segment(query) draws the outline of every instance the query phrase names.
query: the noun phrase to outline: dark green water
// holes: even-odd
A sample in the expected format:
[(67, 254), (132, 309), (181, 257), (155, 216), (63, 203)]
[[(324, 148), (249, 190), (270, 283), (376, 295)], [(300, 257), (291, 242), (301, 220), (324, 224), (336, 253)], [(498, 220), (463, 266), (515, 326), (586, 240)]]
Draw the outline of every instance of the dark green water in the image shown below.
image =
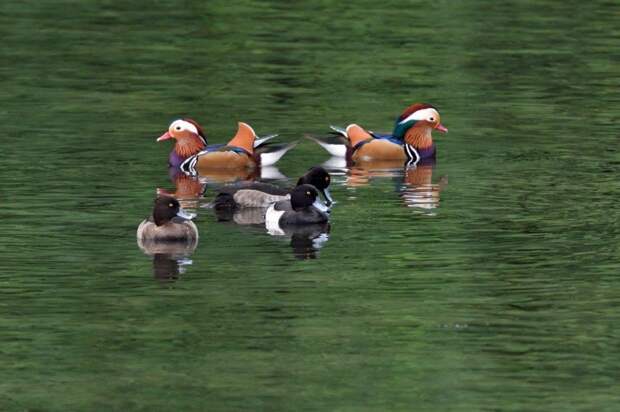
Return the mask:
[[(620, 6), (614, 2), (389, 2), (203, 2), (25, 1), (0, 4), (0, 117), (2, 146), (0, 212), (0, 411), (308, 410), (367, 411), (489, 411), (618, 411), (620, 351), (619, 220)], [(436, 138), (439, 152), (435, 170), (419, 169), (411, 174), (344, 170), (334, 175), (332, 224), (328, 242), (303, 261), (289, 238), (269, 236), (264, 230), (218, 222), (210, 209), (198, 208), (199, 246), (177, 275), (176, 262), (155, 262), (135, 245), (135, 228), (150, 210), (156, 187), (175, 190), (165, 167), (170, 145), (153, 142), (174, 118), (187, 115), (201, 121), (212, 142), (223, 142), (234, 133), (236, 122), (244, 119), (260, 133), (279, 132), (282, 139), (302, 142), (279, 163), (279, 171), (293, 180), (310, 166), (329, 160), (325, 152), (302, 135), (325, 133), (328, 124), (356, 122), (376, 130), (390, 130), (394, 117), (415, 100), (436, 104), (450, 133)], [(203, 206), (212, 198), (214, 185), (209, 184)], [(161, 281), (161, 271), (176, 279)]]

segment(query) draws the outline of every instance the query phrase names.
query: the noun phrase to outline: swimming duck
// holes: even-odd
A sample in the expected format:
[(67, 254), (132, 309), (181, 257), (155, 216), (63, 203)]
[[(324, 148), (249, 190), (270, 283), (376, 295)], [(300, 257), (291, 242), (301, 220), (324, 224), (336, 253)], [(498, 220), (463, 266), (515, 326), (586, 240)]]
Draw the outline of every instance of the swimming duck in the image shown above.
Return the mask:
[(195, 243), (198, 239), (198, 231), (196, 225), (190, 220), (196, 215), (190, 214), (181, 208), (179, 202), (175, 198), (167, 196), (160, 196), (155, 201), (153, 211), (151, 216), (141, 222), (137, 230), (137, 237), (140, 247), (144, 249), (143, 244), (146, 243), (169, 242), (180, 242)]
[[(226, 186), (222, 188), (216, 197), (213, 205), (216, 210), (233, 210), (241, 208), (264, 208), (278, 201), (290, 199), (290, 195), (291, 189), (287, 189), (270, 184), (258, 182), (242, 182), (235, 184)], [(334, 202), (328, 188), (332, 179), (329, 174), (323, 167), (316, 166), (311, 168), (302, 176), (297, 180), (297, 186), (307, 184), (311, 185), (320, 192), (328, 206)]]
[(267, 210), (265, 216), (265, 222), (267, 230), (271, 233), (284, 233), (283, 227), (289, 226), (318, 224), (326, 222), (329, 220), (327, 212), (329, 209), (322, 203), (318, 197), (318, 192), (313, 185), (303, 184), (294, 188), (290, 194), (290, 199), (278, 201), (270, 206)]
[(396, 120), (392, 134), (380, 134), (368, 131), (356, 124), (351, 124), (344, 129), (334, 126), (330, 126), (337, 134), (336, 139), (322, 139), (312, 138), (334, 156), (345, 157), (352, 162), (380, 160), (401, 160), (406, 162), (407, 166), (415, 165), (423, 159), (435, 158), (435, 146), (433, 142), (431, 132), (435, 130), (445, 133), (449, 130), (441, 124), (439, 111), (430, 104), (422, 103), (415, 103), (408, 107)]
[(158, 142), (175, 138), (176, 142), (169, 156), (169, 166), (178, 167), (186, 173), (195, 175), (201, 170), (226, 169), (252, 169), (260, 165), (267, 166), (275, 164), (286, 152), (296, 144), (272, 145), (265, 144), (278, 135), (271, 135), (261, 138), (257, 137), (252, 127), (245, 123), (239, 121), (236, 135), (226, 144), (207, 145), (207, 138), (200, 125), (192, 119), (185, 118), (173, 121), (166, 132), (157, 139)]

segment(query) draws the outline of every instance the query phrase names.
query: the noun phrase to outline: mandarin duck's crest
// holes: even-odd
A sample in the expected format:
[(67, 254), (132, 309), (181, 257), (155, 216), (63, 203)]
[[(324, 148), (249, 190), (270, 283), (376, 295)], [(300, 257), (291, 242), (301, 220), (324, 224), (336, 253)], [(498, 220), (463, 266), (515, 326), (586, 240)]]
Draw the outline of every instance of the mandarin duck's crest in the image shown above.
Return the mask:
[(403, 112), (396, 120), (392, 136), (399, 140), (404, 140), (405, 132), (415, 125), (423, 125), (442, 132), (446, 132), (449, 130), (440, 123), (440, 116), (438, 110), (432, 105), (424, 103), (416, 103), (406, 108)]
[(192, 136), (198, 138), (205, 147), (207, 144), (206, 136), (200, 125), (195, 121), (188, 118), (184, 118), (173, 121), (166, 132), (157, 139), (158, 142), (173, 138), (178, 140), (179, 139), (190, 137)]
[(196, 154), (206, 148), (207, 144), (206, 136), (199, 124), (191, 119), (185, 118), (175, 120), (169, 125), (168, 130), (157, 139), (157, 142), (173, 139), (175, 140), (175, 144), (169, 156), (169, 165), (175, 167), (179, 166), (187, 158)]

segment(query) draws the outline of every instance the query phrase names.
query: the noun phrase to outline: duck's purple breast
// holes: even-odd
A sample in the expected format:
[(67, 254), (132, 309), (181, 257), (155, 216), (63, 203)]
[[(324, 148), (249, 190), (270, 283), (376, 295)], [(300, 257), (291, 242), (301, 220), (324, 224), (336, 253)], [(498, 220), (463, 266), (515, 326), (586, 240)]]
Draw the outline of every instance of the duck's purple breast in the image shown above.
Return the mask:
[(417, 150), (420, 157), (420, 159), (425, 159), (434, 158), (435, 156), (436, 150), (435, 145), (434, 143), (431, 147), (424, 149), (419, 149)]
[(175, 150), (170, 151), (169, 160), (169, 165), (173, 167), (178, 167), (188, 158), (177, 154)]

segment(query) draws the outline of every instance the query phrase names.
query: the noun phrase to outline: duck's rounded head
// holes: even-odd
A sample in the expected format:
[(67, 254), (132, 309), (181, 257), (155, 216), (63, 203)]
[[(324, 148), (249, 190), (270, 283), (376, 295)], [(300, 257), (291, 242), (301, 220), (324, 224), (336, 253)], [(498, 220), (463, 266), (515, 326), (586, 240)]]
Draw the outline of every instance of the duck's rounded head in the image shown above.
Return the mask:
[(158, 142), (171, 139), (177, 140), (169, 157), (169, 165), (175, 167), (180, 166), (187, 158), (196, 154), (203, 150), (207, 144), (206, 136), (200, 126), (195, 121), (186, 118), (173, 121), (166, 132), (157, 139)]
[(157, 198), (156, 198), (152, 214), (154, 223), (158, 226), (161, 226), (169, 222), (175, 217), (179, 217), (183, 219), (190, 219), (193, 217), (182, 209), (177, 199), (169, 196), (162, 196)]
[(331, 182), (331, 176), (324, 168), (319, 166), (316, 166), (309, 169), (303, 176), (298, 179), (297, 185), (309, 184), (313, 186), (322, 194), (325, 199), (328, 206), (332, 204), (333, 200), (329, 192), (328, 188)]
[(425, 103), (414, 103), (405, 109), (401, 115), (396, 120), (393, 136), (399, 139), (404, 139), (406, 132), (414, 127), (419, 129), (429, 131), (436, 130), (443, 133), (445, 133), (449, 130), (441, 124), (441, 118), (437, 109), (432, 105)]
[(290, 194), (290, 202), (293, 210), (298, 211), (312, 206), (314, 207), (322, 212), (327, 212), (329, 209), (318, 198), (318, 192), (314, 186), (308, 184), (304, 184), (295, 187)]
[(171, 124), (170, 123), (168, 130), (157, 139), (158, 142), (170, 139), (174, 139), (178, 140), (186, 138), (199, 138), (205, 146), (207, 142), (206, 136), (199, 124), (193, 120), (188, 118), (174, 120)]

